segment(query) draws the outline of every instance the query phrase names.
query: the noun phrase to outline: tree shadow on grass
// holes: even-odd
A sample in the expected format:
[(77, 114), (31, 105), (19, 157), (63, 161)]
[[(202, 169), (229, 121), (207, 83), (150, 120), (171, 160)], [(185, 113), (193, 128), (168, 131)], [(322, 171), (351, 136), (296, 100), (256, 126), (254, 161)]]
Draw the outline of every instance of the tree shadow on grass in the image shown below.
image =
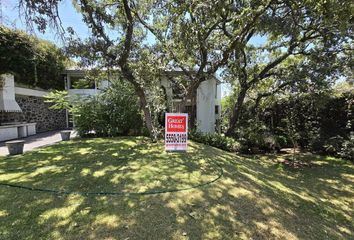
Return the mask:
[(87, 191), (140, 191), (188, 186), (208, 180), (215, 176), (219, 164), (223, 170), (223, 177), (210, 185), (187, 191), (150, 195), (124, 196), (99, 196), (57, 195), (0, 187), (0, 239), (240, 239), (298, 239), (349, 239), (354, 232), (353, 225), (353, 185), (349, 184), (354, 177), (353, 166), (345, 163), (325, 161), (317, 168), (301, 170), (296, 172), (281, 168), (268, 157), (260, 156), (240, 156), (199, 144), (192, 143), (188, 153), (164, 153), (162, 144), (145, 143), (143, 138), (118, 138), (116, 139), (93, 139), (77, 140), (52, 146), (18, 157), (2, 159), (0, 165), (0, 178), (5, 178), (12, 182), (20, 181), (24, 184), (31, 184), (39, 187), (48, 186), (71, 190), (81, 189)]

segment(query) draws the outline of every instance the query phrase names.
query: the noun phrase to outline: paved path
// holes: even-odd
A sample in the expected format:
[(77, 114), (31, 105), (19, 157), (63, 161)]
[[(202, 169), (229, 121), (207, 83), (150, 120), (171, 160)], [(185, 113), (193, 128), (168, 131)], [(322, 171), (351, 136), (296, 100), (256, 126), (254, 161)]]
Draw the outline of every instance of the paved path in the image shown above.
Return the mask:
[[(24, 152), (31, 151), (32, 149), (48, 145), (51, 145), (57, 142), (61, 141), (60, 131), (48, 131), (50, 132), (40, 133), (29, 137), (23, 138), (21, 140), (25, 140), (24, 151)], [(5, 142), (0, 142), (0, 156), (3, 156), (8, 155), (8, 150), (6, 146), (5, 147)], [(71, 137), (71, 138), (76, 137), (76, 134), (72, 132)]]

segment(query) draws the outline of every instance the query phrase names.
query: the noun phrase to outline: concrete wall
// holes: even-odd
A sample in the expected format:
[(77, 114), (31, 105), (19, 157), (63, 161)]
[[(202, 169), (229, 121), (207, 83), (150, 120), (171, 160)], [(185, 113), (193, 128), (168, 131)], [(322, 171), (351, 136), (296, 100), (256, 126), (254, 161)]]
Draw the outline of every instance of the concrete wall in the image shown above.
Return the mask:
[(197, 90), (197, 128), (200, 132), (207, 133), (211, 133), (215, 132), (215, 128), (216, 118), (215, 114), (216, 86), (216, 79), (210, 79), (201, 83)]
[(16, 113), (0, 112), (0, 122), (36, 122), (37, 124), (36, 126), (37, 132), (43, 132), (51, 130), (66, 129), (66, 115), (65, 111), (62, 111), (49, 109), (50, 103), (45, 103), (42, 97), (32, 96), (16, 95), (15, 97), (16, 101), (22, 110), (22, 112)]

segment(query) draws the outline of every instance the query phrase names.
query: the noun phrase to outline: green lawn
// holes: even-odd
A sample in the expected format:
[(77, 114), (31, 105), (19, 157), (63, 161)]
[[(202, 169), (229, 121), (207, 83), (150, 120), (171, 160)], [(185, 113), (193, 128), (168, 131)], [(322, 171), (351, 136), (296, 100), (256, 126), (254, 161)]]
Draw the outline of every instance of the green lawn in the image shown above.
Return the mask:
[[(37, 150), (20, 156), (0, 158), (0, 183), (12, 184), (31, 188), (81, 193), (79, 194), (58, 194), (0, 186), (0, 239), (185, 239), (354, 239), (354, 165), (342, 160), (302, 154), (302, 159), (315, 163), (311, 168), (291, 169), (279, 163), (287, 155), (240, 156), (200, 144), (190, 143), (189, 153), (164, 153), (162, 143), (149, 143), (145, 138), (126, 138), (73, 140)], [(84, 195), (101, 192), (117, 195)], [(155, 194), (165, 190), (178, 191)]]

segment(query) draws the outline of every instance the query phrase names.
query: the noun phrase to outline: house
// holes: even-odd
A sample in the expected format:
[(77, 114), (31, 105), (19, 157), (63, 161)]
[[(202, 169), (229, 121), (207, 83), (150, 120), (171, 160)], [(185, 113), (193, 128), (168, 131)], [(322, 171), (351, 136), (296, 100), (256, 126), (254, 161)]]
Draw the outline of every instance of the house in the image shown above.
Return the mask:
[[(204, 133), (212, 133), (219, 130), (219, 124), (221, 105), (221, 82), (214, 76), (213, 76), (200, 84), (194, 97), (194, 99), (188, 99), (186, 107), (189, 115), (194, 114), (196, 115), (192, 116), (196, 119), (197, 130)], [(163, 88), (166, 94), (168, 101), (169, 111), (174, 112), (180, 112), (179, 104), (182, 100), (180, 96), (180, 91), (172, 79), (183, 76), (183, 73), (180, 71), (174, 71), (172, 72), (166, 72), (165, 76), (162, 77), (160, 81)]]
[[(219, 122), (221, 110), (221, 82), (215, 77), (213, 77), (201, 83), (193, 99), (188, 99), (186, 107), (187, 112), (195, 114), (196, 125), (198, 130), (204, 133), (212, 133), (219, 130)], [(84, 78), (85, 74), (85, 70), (66, 70), (63, 74), (66, 88), (70, 96), (92, 96), (98, 93), (103, 89), (109, 86), (109, 80), (102, 80), (97, 82), (93, 82), (87, 85), (83, 89), (80, 85), (80, 80)], [(160, 83), (166, 95), (167, 103), (169, 112), (180, 112), (180, 104), (182, 100), (181, 95), (181, 91), (175, 83), (174, 79), (183, 77), (183, 73), (180, 71), (168, 71), (160, 78)], [(67, 114), (67, 120), (68, 128), (72, 126), (70, 114)]]

